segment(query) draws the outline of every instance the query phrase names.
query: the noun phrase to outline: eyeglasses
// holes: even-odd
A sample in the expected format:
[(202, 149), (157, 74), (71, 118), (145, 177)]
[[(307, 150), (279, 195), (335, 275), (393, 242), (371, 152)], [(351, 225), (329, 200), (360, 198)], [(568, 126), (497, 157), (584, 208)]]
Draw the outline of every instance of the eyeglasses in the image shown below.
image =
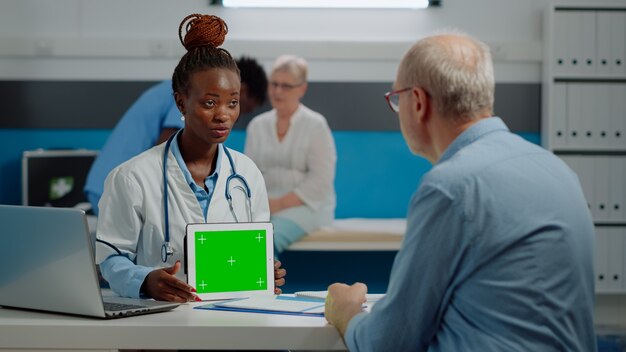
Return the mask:
[(393, 112), (398, 113), (399, 111), (399, 94), (410, 90), (414, 87), (407, 87), (405, 88), (393, 91), (387, 92), (384, 96), (390, 108)]
[(270, 81), (269, 84), (270, 87), (274, 89), (276, 89), (281, 88), (282, 90), (289, 91), (295, 88), (304, 84), (304, 82), (296, 84), (281, 83), (273, 81)]

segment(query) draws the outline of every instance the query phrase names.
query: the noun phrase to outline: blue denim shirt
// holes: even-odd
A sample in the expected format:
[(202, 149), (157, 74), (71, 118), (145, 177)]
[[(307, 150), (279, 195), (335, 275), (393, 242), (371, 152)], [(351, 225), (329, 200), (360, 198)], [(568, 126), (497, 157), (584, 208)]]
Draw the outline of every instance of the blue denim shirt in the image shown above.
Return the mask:
[(480, 120), (457, 137), (430, 171), (424, 176), (408, 210), (406, 236), (393, 264), (387, 295), (373, 307), (370, 313), (360, 313), (350, 320), (344, 340), (351, 351), (596, 351), (593, 321), (594, 293), (593, 259), (594, 233), (592, 221), (577, 177), (559, 158), (511, 133), (499, 117)]

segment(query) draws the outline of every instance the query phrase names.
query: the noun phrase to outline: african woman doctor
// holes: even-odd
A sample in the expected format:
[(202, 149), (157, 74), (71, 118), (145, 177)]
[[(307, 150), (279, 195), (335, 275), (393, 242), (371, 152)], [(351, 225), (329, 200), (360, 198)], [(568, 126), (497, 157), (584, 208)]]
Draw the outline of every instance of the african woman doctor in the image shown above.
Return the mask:
[[(120, 165), (108, 175), (100, 205), (100, 214), (97, 227), (97, 239), (109, 242), (112, 246), (98, 245), (96, 253), (103, 275), (114, 291), (122, 296), (135, 297), (146, 296), (159, 300), (182, 302), (198, 299), (194, 288), (185, 283), (181, 262), (184, 258), (183, 243), (186, 224), (208, 222), (269, 221), (269, 204), (263, 178), (255, 164), (247, 156), (222, 146), (239, 115), (240, 81), (239, 71), (231, 55), (219, 46), (223, 43), (228, 27), (218, 16), (194, 15), (186, 16), (179, 28), (179, 36), (187, 51), (175, 68), (172, 81), (175, 100), (186, 126), (174, 135), (170, 141), (156, 146)], [(225, 196), (227, 179), (235, 170), (246, 179), (251, 193), (249, 210), (245, 192), (231, 189), (233, 209), (230, 208)], [(280, 267), (280, 262), (275, 262), (275, 286), (283, 285), (286, 271)], [(161, 250), (166, 241), (174, 251), (162, 261)], [(168, 187), (167, 195), (168, 217), (164, 216), (164, 181)], [(167, 241), (165, 219), (169, 220), (169, 241)], [(183, 40), (182, 33), (183, 27), (187, 30)], [(164, 160), (168, 164), (164, 173)], [(113, 246), (121, 252), (117, 254)]]

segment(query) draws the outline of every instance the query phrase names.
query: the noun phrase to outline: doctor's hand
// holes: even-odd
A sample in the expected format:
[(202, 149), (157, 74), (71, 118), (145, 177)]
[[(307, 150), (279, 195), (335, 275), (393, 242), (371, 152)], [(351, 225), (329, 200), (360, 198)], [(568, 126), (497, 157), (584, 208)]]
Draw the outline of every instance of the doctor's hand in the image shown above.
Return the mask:
[(274, 290), (277, 295), (282, 293), (282, 290), (277, 287), (282, 286), (286, 283), (285, 282), (286, 270), (282, 268), (281, 267), (281, 262), (275, 259), (274, 264), (275, 288)]
[(196, 292), (195, 288), (176, 278), (175, 275), (181, 268), (181, 264), (178, 260), (174, 265), (170, 267), (155, 270), (149, 273), (145, 279), (142, 286), (142, 292), (156, 300), (177, 302), (182, 303), (190, 301), (202, 301), (194, 292)]
[(341, 283), (334, 283), (328, 287), (328, 293), (325, 305), (325, 316), (328, 322), (336, 327), (341, 335), (343, 337), (350, 321), (354, 316), (362, 311), (362, 307), (366, 300), (367, 286), (362, 283), (356, 283), (351, 286)]

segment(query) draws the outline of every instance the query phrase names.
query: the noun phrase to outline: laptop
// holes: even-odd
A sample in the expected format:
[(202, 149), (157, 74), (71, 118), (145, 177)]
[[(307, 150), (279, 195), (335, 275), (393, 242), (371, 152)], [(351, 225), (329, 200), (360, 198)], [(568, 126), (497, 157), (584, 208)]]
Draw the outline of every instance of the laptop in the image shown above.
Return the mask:
[(135, 315), (167, 311), (180, 305), (176, 303), (108, 296), (103, 297), (99, 284), (94, 258), (93, 247), (85, 212), (75, 208), (62, 208), (0, 205), (0, 244), (3, 250), (0, 256), (0, 266), (4, 272), (0, 275), (0, 306), (62, 313), (102, 318), (116, 318)]

